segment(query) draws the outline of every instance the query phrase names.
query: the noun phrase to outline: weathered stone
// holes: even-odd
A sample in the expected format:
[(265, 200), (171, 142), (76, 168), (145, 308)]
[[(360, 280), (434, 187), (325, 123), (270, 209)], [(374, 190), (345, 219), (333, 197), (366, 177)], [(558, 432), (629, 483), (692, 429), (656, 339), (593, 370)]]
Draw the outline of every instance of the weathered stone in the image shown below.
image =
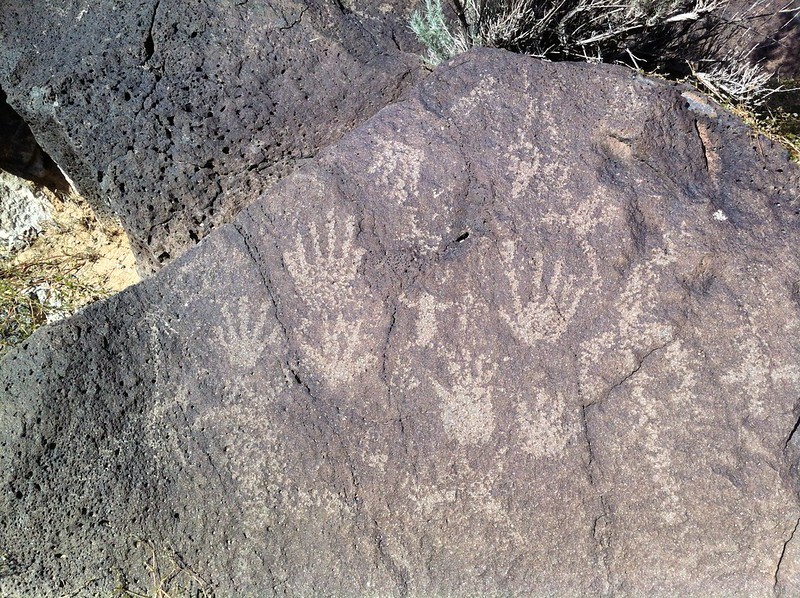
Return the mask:
[(99, 207), (110, 207), (122, 219), (144, 272), (159, 268), (257, 197), (269, 184), (399, 96), (421, 69), (418, 55), (404, 52), (410, 45), (405, 3), (324, 0), (259, 2), (155, 0), (85, 2), (74, 0), (7, 0), (0, 14), (0, 79), (10, 101), (30, 125), (43, 146), (71, 178), (82, 195)]
[(51, 199), (52, 195), (46, 190), (30, 182), (0, 170), (0, 257), (13, 251), (21, 249), (29, 245), (43, 229), (43, 225), (50, 217), (52, 209)]
[(497, 51), (479, 49), (439, 69), (403, 102), (389, 106), (303, 167), (158, 275), (55, 326), (45, 328), (0, 363), (0, 543), (2, 595), (100, 594), (115, 585), (146, 591), (148, 555), (135, 542), (170, 553), (222, 595), (761, 595), (796, 589), (799, 443), (792, 435), (800, 412), (800, 289), (798, 172), (782, 151), (700, 96), (618, 67), (546, 63)]

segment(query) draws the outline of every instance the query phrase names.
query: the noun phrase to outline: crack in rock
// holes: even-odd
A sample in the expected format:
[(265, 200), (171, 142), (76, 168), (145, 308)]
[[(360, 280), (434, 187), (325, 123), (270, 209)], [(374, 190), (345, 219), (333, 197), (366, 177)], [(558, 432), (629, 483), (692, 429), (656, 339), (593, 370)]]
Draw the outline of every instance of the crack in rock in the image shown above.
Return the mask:
[(158, 9), (160, 4), (160, 0), (157, 0), (154, 5), (151, 17), (147, 35), (144, 42), (144, 50), (145, 52), (143, 64), (146, 64), (152, 57), (155, 51), (155, 47), (153, 35), (153, 31), (156, 19)]
[(667, 347), (677, 339), (673, 338), (662, 344), (655, 347), (650, 350), (637, 360), (638, 362), (636, 366), (626, 375), (621, 379), (610, 387), (603, 398), (590, 403), (589, 406), (599, 403), (608, 399), (613, 392), (615, 390), (631, 379), (635, 375), (639, 372), (648, 358), (655, 353)]
[(792, 541), (800, 525), (800, 519), (799, 517), (788, 539), (784, 542), (776, 567), (774, 575), (774, 582), (773, 589), (776, 595), (781, 595), (780, 580), (780, 574), (783, 561), (787, 551), (787, 548)]
[(600, 504), (600, 514), (596, 516), (592, 522), (591, 535), (595, 542), (595, 548), (597, 552), (597, 556), (603, 570), (605, 587), (604, 594), (609, 592), (612, 586), (611, 580), (610, 549), (612, 533), (612, 521), (606, 497), (599, 487), (599, 482), (595, 473), (596, 463), (595, 450), (592, 443), (589, 427), (587, 410), (593, 405), (581, 405), (581, 425), (588, 454), (587, 470), (590, 484), (595, 490)]
[(798, 418), (786, 439), (783, 446), (783, 450), (786, 451), (788, 448), (797, 431), (800, 426), (800, 418)]
[(395, 579), (398, 587), (399, 596), (404, 597), (410, 595), (409, 582), (409, 576), (407, 570), (399, 565), (387, 550), (385, 539), (376, 518), (372, 520), (373, 525), (374, 541), (378, 555), (380, 560)]

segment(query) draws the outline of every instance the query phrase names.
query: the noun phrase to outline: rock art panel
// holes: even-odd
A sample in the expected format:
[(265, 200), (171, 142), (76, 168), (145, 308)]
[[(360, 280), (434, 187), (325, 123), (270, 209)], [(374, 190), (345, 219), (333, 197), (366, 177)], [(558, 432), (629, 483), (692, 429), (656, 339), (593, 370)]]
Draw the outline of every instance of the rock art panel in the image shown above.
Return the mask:
[[(192, 250), (140, 285), (38, 333), (0, 362), (0, 592), (5, 596), (108, 593), (116, 586), (142, 588), (149, 577), (132, 537), (164, 547), (220, 594), (556, 595), (735, 594), (791, 593), (797, 573), (800, 353), (798, 171), (784, 155), (713, 103), (710, 111), (682, 96), (685, 90), (617, 67), (546, 63), (497, 51), (476, 50), (437, 70), (402, 101), (393, 104), (304, 164)], [(704, 160), (704, 144), (715, 151), (713, 170)]]
[(70, 177), (81, 194), (99, 208), (112, 209), (123, 222), (143, 272), (153, 272), (198, 242), (216, 226), (228, 221), (274, 182), (402, 94), (422, 74), (417, 45), (406, 25), (414, 3), (332, 2), (321, 0), (300, 3), (288, 0), (266, 4), (203, 1), (192, 5), (172, 0), (143, 0), (119, 6), (109, 1), (90, 3), (13, 0), (0, 16), (0, 80), (11, 104), (29, 124), (44, 148)]

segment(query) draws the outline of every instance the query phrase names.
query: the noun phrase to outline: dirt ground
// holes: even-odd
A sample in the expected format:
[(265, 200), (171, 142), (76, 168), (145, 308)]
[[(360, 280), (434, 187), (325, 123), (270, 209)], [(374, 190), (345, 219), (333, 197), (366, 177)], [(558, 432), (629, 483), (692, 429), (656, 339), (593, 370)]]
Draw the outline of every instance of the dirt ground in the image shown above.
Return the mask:
[(127, 237), (118, 222), (108, 217), (98, 217), (86, 201), (78, 195), (52, 197), (53, 219), (30, 247), (16, 254), (11, 261), (17, 265), (60, 256), (75, 256), (81, 262), (73, 272), (86, 285), (101, 288), (110, 293), (116, 293), (139, 281), (134, 258)]
[(140, 280), (128, 239), (118, 222), (108, 217), (99, 217), (82, 197), (75, 195), (61, 195), (49, 194), (48, 199), (52, 205), (52, 219), (44, 224), (42, 231), (28, 247), (0, 260), (0, 356), (11, 347), (22, 342), (40, 326), (67, 317), (89, 304), (118, 292)]

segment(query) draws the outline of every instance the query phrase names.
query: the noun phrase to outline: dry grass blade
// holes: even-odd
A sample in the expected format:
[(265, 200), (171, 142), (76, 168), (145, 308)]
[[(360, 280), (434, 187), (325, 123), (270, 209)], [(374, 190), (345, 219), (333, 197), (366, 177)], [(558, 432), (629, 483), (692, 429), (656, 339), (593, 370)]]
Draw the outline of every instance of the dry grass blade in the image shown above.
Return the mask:
[(43, 229), (28, 248), (4, 249), (0, 257), (0, 357), (12, 346), (22, 342), (41, 325), (63, 318), (92, 302), (105, 297), (138, 280), (133, 256), (124, 233), (116, 222), (105, 218), (98, 218), (81, 197), (49, 194), (49, 199), (52, 209), (52, 221), (43, 225)]
[(149, 588), (145, 589), (132, 589), (123, 584), (119, 584), (113, 595), (127, 598), (176, 598), (186, 596), (190, 596), (198, 598), (211, 598), (214, 594), (205, 581), (182, 561), (177, 555), (172, 552), (159, 554), (154, 544), (143, 540), (135, 540), (135, 544), (145, 550), (145, 561), (144, 566), (147, 571)]
[(48, 322), (55, 321), (73, 313), (86, 304), (109, 295), (110, 291), (103, 286), (85, 283), (77, 274), (80, 269), (97, 259), (89, 252), (72, 255), (59, 255), (18, 263), (11, 261), (0, 262), (0, 355), (13, 346), (25, 340), (35, 329)]

